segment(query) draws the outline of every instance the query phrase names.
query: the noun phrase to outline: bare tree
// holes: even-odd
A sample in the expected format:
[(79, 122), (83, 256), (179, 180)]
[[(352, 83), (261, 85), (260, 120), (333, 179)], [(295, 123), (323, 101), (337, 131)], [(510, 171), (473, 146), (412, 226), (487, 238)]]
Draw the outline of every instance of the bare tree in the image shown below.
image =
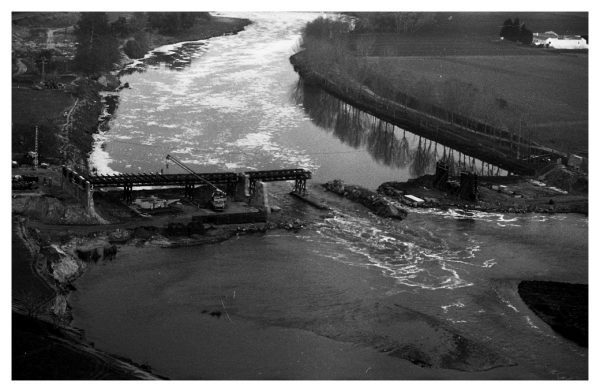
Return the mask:
[(417, 32), (426, 26), (432, 24), (435, 20), (435, 13), (425, 12), (395, 12), (394, 15), (394, 19), (395, 31), (398, 33), (413, 34)]

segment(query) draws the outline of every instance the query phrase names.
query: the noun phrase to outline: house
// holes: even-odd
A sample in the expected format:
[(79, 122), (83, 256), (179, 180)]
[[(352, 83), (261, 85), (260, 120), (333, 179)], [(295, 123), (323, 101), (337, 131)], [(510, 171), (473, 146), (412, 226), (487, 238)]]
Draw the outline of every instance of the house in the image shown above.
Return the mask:
[(552, 31), (549, 31), (544, 33), (534, 33), (532, 44), (536, 46), (541, 46), (549, 48), (562, 49), (588, 49), (588, 41), (584, 37), (577, 35), (559, 35)]
[(548, 32), (540, 33), (533, 33), (533, 37), (532, 44), (535, 46), (545, 46), (547, 42), (548, 39), (552, 39), (553, 38), (557, 39), (559, 37), (558, 34), (552, 31), (546, 31)]

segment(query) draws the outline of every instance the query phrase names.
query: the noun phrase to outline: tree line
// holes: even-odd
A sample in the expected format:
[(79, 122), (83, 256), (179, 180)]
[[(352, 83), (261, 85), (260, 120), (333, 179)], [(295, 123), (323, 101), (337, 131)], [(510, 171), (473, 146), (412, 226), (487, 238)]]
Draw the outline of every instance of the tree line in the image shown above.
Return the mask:
[(75, 27), (76, 51), (74, 62), (77, 69), (87, 74), (91, 74), (111, 70), (120, 58), (120, 40), (127, 39), (122, 49), (129, 57), (138, 58), (149, 50), (148, 32), (156, 31), (161, 34), (176, 34), (191, 28), (198, 22), (210, 20), (211, 16), (208, 12), (135, 12), (128, 18), (121, 16), (110, 24), (107, 12), (83, 12)]
[(520, 42), (528, 45), (532, 43), (533, 39), (533, 34), (530, 30), (526, 28), (525, 23), (520, 22), (519, 18), (515, 18), (514, 20), (510, 19), (505, 20), (502, 27), (500, 32), (500, 36), (505, 39), (516, 42)]
[(490, 87), (479, 87), (470, 82), (450, 77), (445, 77), (439, 81), (416, 75), (409, 70), (400, 72), (392, 59), (367, 57), (375, 41), (372, 34), (350, 40), (350, 32), (354, 30), (350, 21), (328, 19), (321, 17), (307, 24), (302, 33), (302, 46), (305, 50), (302, 55), (306, 62), (318, 73), (326, 77), (331, 76), (336, 80), (350, 84), (357, 83), (362, 91), (368, 89), (382, 97), (453, 123), (488, 133), (492, 129), (503, 129), (497, 136), (506, 137), (509, 129), (526, 128), (525, 116)]
[(354, 31), (363, 33), (368, 32), (383, 32), (390, 33), (413, 34), (418, 32), (432, 25), (436, 22), (436, 13), (432, 12), (354, 12), (348, 14), (357, 18), (356, 23), (354, 27)]

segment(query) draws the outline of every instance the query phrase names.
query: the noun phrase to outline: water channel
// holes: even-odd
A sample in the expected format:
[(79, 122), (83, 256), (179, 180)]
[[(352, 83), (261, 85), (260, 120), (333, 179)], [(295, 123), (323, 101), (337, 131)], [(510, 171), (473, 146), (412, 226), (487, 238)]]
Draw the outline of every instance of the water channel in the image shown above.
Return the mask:
[(243, 236), (210, 246), (175, 249), (122, 247), (116, 261), (99, 263), (78, 280), (72, 299), (75, 322), (99, 348), (148, 364), (158, 373), (173, 378), (206, 379), (525, 379), (587, 378), (588, 351), (556, 334), (527, 308), (517, 295), (516, 286), (523, 279), (588, 283), (588, 218), (578, 215), (509, 215), (480, 213), (466, 217), (459, 211), (411, 210), (407, 219), (399, 222), (382, 219), (357, 206), (322, 191), (317, 183), (336, 178), (375, 189), (383, 181), (408, 179), (431, 171), (444, 152), (481, 170), (496, 170), (478, 162), (471, 162), (437, 144), (358, 112), (322, 92), (303, 86), (289, 63), (302, 26), (318, 14), (243, 14), (255, 22), (236, 35), (160, 48), (137, 64), (121, 79), (132, 87), (122, 91), (108, 132), (99, 135), (91, 163), (100, 173), (167, 170), (163, 157), (170, 152), (200, 171), (212, 171), (301, 167), (314, 171), (310, 190), (334, 207), (328, 216), (288, 197), (289, 183), (270, 187), (273, 202), (309, 224), (299, 232), (274, 231), (261, 235)]

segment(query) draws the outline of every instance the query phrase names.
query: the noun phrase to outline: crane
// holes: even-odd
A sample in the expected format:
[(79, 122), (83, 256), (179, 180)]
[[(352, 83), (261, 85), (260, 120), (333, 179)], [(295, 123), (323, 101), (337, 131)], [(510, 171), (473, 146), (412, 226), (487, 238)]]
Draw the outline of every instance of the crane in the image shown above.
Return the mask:
[(214, 191), (211, 198), (211, 202), (212, 208), (216, 211), (224, 211), (226, 204), (226, 193), (219, 188), (214, 184), (199, 175), (186, 165), (176, 158), (169, 154), (167, 154), (166, 159), (173, 162), (203, 182), (207, 184), (212, 187)]

